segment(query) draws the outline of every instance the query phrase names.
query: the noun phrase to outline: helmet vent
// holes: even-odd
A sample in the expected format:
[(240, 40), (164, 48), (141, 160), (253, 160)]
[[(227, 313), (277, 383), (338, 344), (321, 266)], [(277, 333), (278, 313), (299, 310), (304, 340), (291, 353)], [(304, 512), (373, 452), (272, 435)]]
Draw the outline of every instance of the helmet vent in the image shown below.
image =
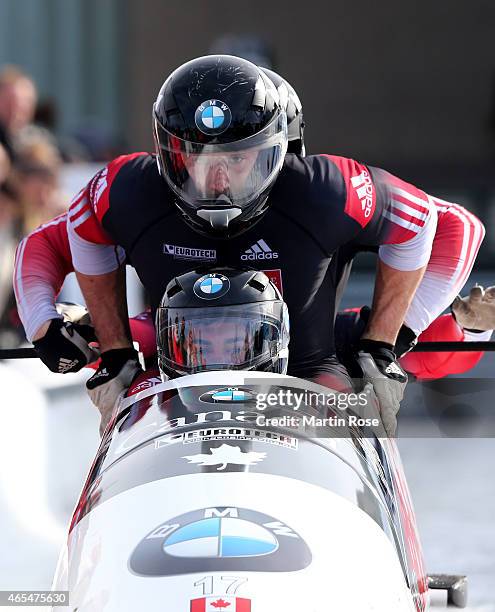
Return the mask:
[(170, 298), (171, 298), (178, 294), (182, 289), (178, 282), (176, 284), (171, 287), (167, 292), (167, 297)]
[(266, 286), (266, 285), (259, 281), (254, 278), (253, 278), (249, 280), (248, 285), (254, 289), (258, 290), (259, 292), (263, 292)]

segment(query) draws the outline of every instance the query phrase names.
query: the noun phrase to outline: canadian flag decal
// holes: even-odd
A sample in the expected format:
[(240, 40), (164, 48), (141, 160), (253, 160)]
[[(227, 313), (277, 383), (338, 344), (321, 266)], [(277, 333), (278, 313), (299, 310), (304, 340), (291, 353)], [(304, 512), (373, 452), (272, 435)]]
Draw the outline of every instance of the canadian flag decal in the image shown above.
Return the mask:
[(227, 596), (215, 596), (213, 597), (206, 597), (195, 599), (191, 601), (190, 612), (251, 612), (251, 600), (242, 598)]

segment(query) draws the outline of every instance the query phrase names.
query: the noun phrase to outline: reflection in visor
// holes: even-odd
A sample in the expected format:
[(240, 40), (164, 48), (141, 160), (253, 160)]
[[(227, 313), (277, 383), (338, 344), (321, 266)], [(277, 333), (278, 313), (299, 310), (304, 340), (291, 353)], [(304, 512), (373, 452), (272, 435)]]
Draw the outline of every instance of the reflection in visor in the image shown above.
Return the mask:
[(183, 154), (183, 162), (199, 198), (214, 199), (223, 194), (232, 199), (242, 194), (250, 193), (257, 190), (264, 180), (261, 166), (263, 156), (256, 148), (229, 154), (205, 154), (201, 155), (191, 154)]
[(216, 308), (214, 313), (209, 309), (196, 308), (176, 309), (161, 308), (158, 312), (157, 323), (158, 341), (161, 357), (171, 369), (185, 373), (192, 373), (203, 370), (228, 369), (252, 369), (278, 355), (284, 337), (288, 342), (285, 324), (281, 322), (284, 304), (280, 302), (270, 302), (262, 304), (238, 307), (226, 307)]
[(168, 184), (183, 200), (200, 207), (223, 195), (235, 206), (241, 207), (254, 199), (274, 180), (283, 162), (287, 143), (285, 114), (278, 118), (259, 133), (239, 141), (215, 145), (189, 142), (174, 136), (158, 125), (156, 129), (160, 147), (159, 151)]
[(167, 338), (168, 344), (168, 354), (170, 358), (179, 368), (189, 372), (207, 369), (218, 369), (236, 367), (240, 368), (245, 365), (257, 363), (270, 357), (272, 353), (272, 343), (278, 341), (278, 334), (276, 326), (266, 321), (261, 323), (254, 320), (222, 320), (212, 319), (190, 320), (186, 321), (184, 317), (179, 320), (177, 315), (173, 321), (169, 317)]

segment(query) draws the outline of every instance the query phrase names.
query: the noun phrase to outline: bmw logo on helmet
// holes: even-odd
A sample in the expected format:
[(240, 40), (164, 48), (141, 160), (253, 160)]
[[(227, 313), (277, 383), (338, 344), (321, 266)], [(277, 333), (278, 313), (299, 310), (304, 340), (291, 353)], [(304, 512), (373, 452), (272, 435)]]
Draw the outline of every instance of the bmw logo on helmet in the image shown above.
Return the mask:
[(220, 298), (228, 292), (230, 288), (230, 281), (226, 276), (216, 273), (212, 273), (203, 276), (196, 281), (193, 287), (193, 290), (196, 296), (202, 299), (209, 300)]
[(219, 100), (213, 99), (204, 101), (196, 110), (195, 115), (195, 122), (198, 129), (205, 134), (210, 135), (217, 135), (223, 133), (230, 125), (232, 118), (231, 111), (227, 104)]

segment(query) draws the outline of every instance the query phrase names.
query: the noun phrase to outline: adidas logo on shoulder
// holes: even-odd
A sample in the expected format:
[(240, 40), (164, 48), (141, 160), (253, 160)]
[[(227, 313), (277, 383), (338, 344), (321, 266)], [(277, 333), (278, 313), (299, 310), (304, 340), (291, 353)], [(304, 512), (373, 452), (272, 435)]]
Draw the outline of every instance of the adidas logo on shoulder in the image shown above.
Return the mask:
[(353, 187), (356, 191), (358, 197), (361, 203), (362, 210), (366, 219), (370, 216), (373, 210), (373, 191), (374, 189), (372, 180), (368, 172), (364, 170), (359, 175), (351, 177), (350, 181)]
[(263, 239), (257, 240), (257, 242), (247, 249), (245, 251), (241, 256), (241, 260), (245, 261), (262, 260), (268, 260), (277, 259), (279, 256), (278, 252), (272, 251), (272, 250)]

